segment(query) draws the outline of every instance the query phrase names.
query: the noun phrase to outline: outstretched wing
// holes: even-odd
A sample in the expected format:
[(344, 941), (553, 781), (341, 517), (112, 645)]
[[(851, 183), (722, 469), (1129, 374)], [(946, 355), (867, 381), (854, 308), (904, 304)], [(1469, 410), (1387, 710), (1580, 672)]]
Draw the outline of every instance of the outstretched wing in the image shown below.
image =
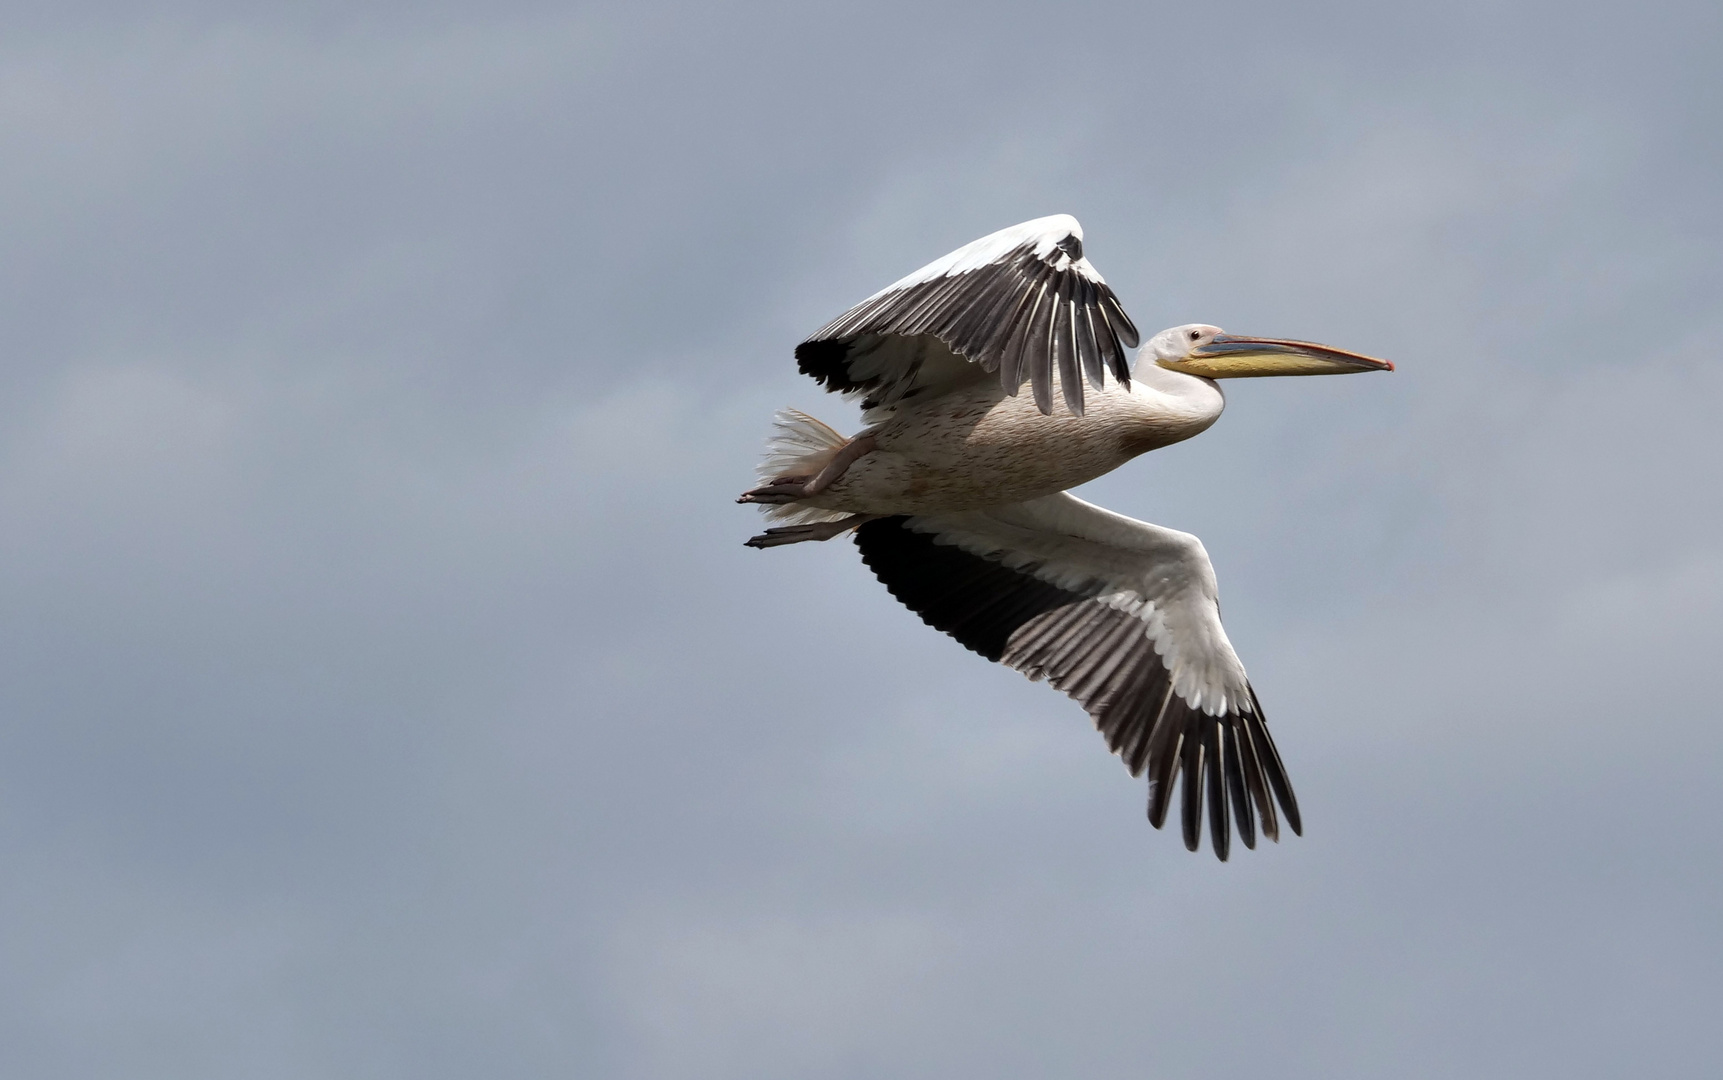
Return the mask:
[(1083, 378), (1099, 391), (1107, 371), (1129, 385), (1128, 349), (1137, 346), (1140, 335), (1110, 288), (1083, 255), (1081, 227), (1073, 216), (1056, 215), (1020, 224), (979, 239), (918, 270), (850, 309), (796, 348), (799, 369), (834, 391), (866, 393), (868, 407), (892, 403), (926, 388), (931, 338), (944, 347), (933, 350), (935, 362), (957, 357), (997, 374), (1006, 391), (1015, 395), (1027, 379), (1040, 411), (1050, 415), (1055, 371), (1068, 408), (1080, 416), (1084, 403)]
[(1064, 494), (985, 511), (879, 519), (860, 526), (856, 538), (864, 560), (898, 600), (972, 650), (1061, 689), (1081, 704), (1134, 776), (1149, 775), (1148, 817), (1160, 828), (1170, 808), (1176, 778), (1183, 782), (1181, 815), (1185, 844), (1193, 852), (1200, 844), (1205, 789), (1212, 848), (1225, 861), (1234, 822), (1246, 847), (1255, 847), (1258, 819), (1265, 836), (1278, 841), (1277, 803), (1294, 833), (1302, 832), (1297, 803), (1245, 672), (1220, 623), (1213, 567), (1196, 537), (1118, 515)]

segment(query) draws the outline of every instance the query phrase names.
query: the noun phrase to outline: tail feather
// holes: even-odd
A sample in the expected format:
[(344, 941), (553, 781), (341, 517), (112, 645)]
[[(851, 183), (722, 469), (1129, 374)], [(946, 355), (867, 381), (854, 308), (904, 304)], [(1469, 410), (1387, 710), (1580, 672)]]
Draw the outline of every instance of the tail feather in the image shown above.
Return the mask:
[[(810, 477), (819, 474), (836, 451), (847, 443), (847, 438), (823, 422), (794, 408), (784, 408), (775, 413), (772, 437), (768, 441), (766, 453), (757, 468), (759, 483), (765, 484), (783, 476), (801, 475)], [(848, 516), (846, 512), (828, 510), (791, 503), (761, 506), (769, 520), (791, 524), (804, 524), (839, 520)]]

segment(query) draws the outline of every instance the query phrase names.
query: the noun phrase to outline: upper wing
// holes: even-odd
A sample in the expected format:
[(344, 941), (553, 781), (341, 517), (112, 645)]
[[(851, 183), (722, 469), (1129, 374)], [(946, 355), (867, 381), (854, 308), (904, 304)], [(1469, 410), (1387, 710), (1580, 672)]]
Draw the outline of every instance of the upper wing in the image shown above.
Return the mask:
[(898, 400), (921, 389), (928, 346), (914, 344), (919, 335), (935, 338), (950, 353), (997, 373), (1006, 391), (1015, 395), (1027, 378), (1040, 411), (1050, 414), (1055, 369), (1068, 407), (1076, 414), (1083, 413), (1083, 375), (1099, 391), (1109, 369), (1122, 384), (1129, 385), (1128, 349), (1138, 345), (1139, 333), (1104, 280), (1083, 255), (1081, 227), (1073, 216), (1053, 215), (1005, 229), (964, 246), (864, 300), (797, 347), (798, 368), (832, 390), (867, 392), (869, 406)]
[(1257, 817), (1266, 836), (1278, 840), (1275, 798), (1294, 833), (1302, 832), (1297, 803), (1244, 670), (1220, 623), (1214, 571), (1196, 537), (1124, 517), (1063, 494), (985, 511), (880, 519), (860, 526), (856, 539), (865, 561), (898, 600), (972, 650), (1051, 684), (1080, 702), (1134, 775), (1150, 774), (1148, 818), (1159, 829), (1169, 810), (1176, 772), (1183, 780), (1182, 823), (1187, 848), (1199, 846), (1205, 781), (1212, 847), (1222, 861), (1228, 856), (1233, 820), (1247, 848), (1255, 846)]

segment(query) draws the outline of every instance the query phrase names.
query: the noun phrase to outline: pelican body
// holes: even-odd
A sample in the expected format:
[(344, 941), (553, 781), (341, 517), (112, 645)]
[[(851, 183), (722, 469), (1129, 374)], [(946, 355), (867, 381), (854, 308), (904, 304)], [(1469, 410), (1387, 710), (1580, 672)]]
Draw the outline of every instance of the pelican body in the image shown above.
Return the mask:
[(854, 533), (864, 560), (898, 600), (969, 648), (1063, 690), (1082, 704), (1133, 775), (1149, 774), (1149, 821), (1163, 825), (1177, 781), (1186, 846), (1199, 847), (1205, 800), (1212, 848), (1225, 861), (1234, 828), (1252, 848), (1258, 831), (1277, 840), (1279, 818), (1301, 831), (1298, 807), (1249, 680), (1221, 625), (1213, 567), (1196, 537), (1111, 513), (1067, 493), (1144, 453), (1195, 436), (1213, 424), (1225, 407), (1219, 379), (1393, 370), (1388, 362), (1310, 342), (1234, 336), (1206, 323), (1169, 328), (1142, 346), (1134, 372), (1126, 354), (1139, 343), (1136, 328), (1083, 251), (1081, 226), (1068, 215), (1054, 215), (985, 236), (868, 297), (797, 347), (798, 367), (832, 390), (862, 399), (864, 429), (851, 438), (796, 410), (783, 410), (757, 486), (738, 500), (760, 504), (779, 524), (747, 542), (761, 549)]
[(801, 501), (804, 505), (828, 510), (885, 515), (966, 510), (1029, 500), (1073, 488), (1114, 470), (1139, 454), (1197, 435), (1218, 419), (1225, 402), (1218, 386), (1210, 380), (1158, 370), (1125, 386), (1115, 381), (1088, 395), (1084, 414), (1077, 418), (1056, 405), (1052, 414), (1042, 413), (1028, 396), (1010, 394), (985, 373), (937, 396), (916, 398), (868, 411), (866, 431), (873, 436), (874, 450), (860, 458), (826, 489)]

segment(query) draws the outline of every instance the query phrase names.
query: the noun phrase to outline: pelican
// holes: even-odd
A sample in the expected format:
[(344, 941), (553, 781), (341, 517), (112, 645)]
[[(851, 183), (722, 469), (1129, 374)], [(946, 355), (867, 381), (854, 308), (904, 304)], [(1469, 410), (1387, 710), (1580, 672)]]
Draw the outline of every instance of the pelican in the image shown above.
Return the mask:
[(1206, 323), (1176, 326), (1154, 335), (1129, 363), (1139, 332), (1084, 252), (1082, 228), (1071, 215), (1054, 215), (1010, 227), (963, 246), (860, 302), (795, 348), (799, 370), (829, 390), (860, 399), (865, 427), (850, 439), (803, 412), (782, 410), (756, 485), (737, 501), (761, 505), (775, 525), (746, 543), (764, 549), (853, 533), (863, 561), (898, 601), (969, 649), (1063, 691), (1081, 705), (1134, 777), (1148, 776), (1148, 819), (1159, 830), (1180, 787), (1182, 835), (1189, 851), (1200, 848), (1205, 799), (1212, 850), (1226, 861), (1234, 827), (1245, 846), (1254, 849), (1258, 832), (1277, 842), (1281, 816), (1295, 834), (1303, 831), (1297, 802), (1251, 683), (1220, 622), (1215, 573), (1198, 537), (1113, 513), (1068, 493), (1146, 452), (1194, 437), (1213, 424), (1225, 407), (1220, 379), (1394, 370), (1388, 361), (1309, 342), (1232, 335)]

